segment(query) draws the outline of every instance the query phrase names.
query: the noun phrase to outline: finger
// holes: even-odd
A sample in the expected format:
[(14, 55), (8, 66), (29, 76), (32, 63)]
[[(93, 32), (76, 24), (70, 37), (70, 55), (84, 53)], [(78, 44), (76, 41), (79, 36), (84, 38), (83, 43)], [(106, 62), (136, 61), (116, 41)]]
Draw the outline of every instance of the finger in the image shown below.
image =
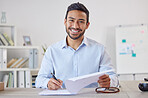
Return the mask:
[(99, 83), (100, 87), (110, 87), (110, 82), (106, 82), (104, 83)]
[(110, 81), (98, 81), (99, 84), (110, 84)]
[(100, 77), (99, 78), (98, 82), (101, 88), (102, 87), (110, 87), (110, 79), (109, 75), (105, 75), (107, 74), (103, 75)]
[(100, 87), (105, 88), (109, 88), (110, 87), (109, 83), (108, 85), (100, 85)]
[(50, 81), (48, 83), (48, 89), (56, 90), (57, 89), (61, 87), (60, 85), (57, 85), (54, 79), (50, 79)]
[(99, 79), (103, 79), (109, 77), (109, 75), (105, 74), (101, 76), (100, 75)]
[(50, 85), (50, 89), (52, 90), (56, 90), (59, 89), (59, 86), (58, 86), (54, 84), (52, 85)]
[(62, 84), (53, 78), (52, 78), (49, 80), (58, 86), (60, 86)]
[(48, 89), (53, 90), (55, 90), (60, 89), (54, 85), (50, 85), (48, 88)]
[(105, 74), (106, 75), (102, 75), (101, 78), (100, 76), (98, 82), (101, 82), (110, 81), (110, 79), (109, 75)]
[(102, 82), (98, 84), (102, 85), (107, 85), (111, 83), (109, 82)]
[(99, 78), (98, 83), (106, 82), (110, 82), (110, 78), (108, 76), (107, 78), (100, 79)]
[(62, 80), (58, 79), (58, 82), (59, 80), (61, 87), (63, 83), (63, 81)]
[(52, 90), (56, 90), (60, 88), (61, 87), (56, 85), (56, 84), (51, 81), (49, 81), (48, 84), (48, 89)]
[(54, 82), (49, 81), (48, 84), (48, 89), (52, 90), (55, 89), (51, 86), (56, 84), (52, 83)]

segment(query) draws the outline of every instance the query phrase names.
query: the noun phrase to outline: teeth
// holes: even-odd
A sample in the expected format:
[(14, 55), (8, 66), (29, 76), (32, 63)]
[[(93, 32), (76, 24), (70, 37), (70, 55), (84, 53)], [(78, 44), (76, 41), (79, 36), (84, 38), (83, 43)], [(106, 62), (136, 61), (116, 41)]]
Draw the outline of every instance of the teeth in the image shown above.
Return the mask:
[(72, 29), (72, 32), (77, 33), (79, 31), (76, 31)]

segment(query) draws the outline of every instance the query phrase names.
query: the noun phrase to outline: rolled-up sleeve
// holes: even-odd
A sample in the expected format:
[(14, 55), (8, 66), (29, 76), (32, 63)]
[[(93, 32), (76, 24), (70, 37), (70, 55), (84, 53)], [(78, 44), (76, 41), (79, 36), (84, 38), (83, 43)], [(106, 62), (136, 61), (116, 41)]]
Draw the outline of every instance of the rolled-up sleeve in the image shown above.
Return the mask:
[(113, 69), (113, 65), (111, 63), (111, 59), (107, 52), (106, 53), (105, 48), (103, 48), (102, 51), (102, 56), (101, 57), (99, 71), (101, 72), (102, 71), (111, 70), (111, 69), (114, 71), (107, 73), (109, 76), (111, 80), (110, 83), (110, 87), (117, 87), (119, 84), (118, 80), (117, 75), (114, 68)]
[(50, 47), (49, 47), (46, 52), (44, 56), (41, 64), (41, 68), (40, 69), (37, 77), (35, 83), (36, 88), (47, 88), (48, 81), (50, 80), (51, 76), (51, 74), (49, 73), (53, 72), (53, 68), (52, 61), (51, 51)]

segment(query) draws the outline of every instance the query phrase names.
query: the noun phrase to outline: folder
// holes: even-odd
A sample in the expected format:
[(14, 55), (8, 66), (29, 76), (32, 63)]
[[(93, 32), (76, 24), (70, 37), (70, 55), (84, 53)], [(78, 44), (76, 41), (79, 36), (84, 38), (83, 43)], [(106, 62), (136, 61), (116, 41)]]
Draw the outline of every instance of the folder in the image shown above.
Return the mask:
[(6, 69), (7, 67), (7, 49), (3, 49), (3, 68)]
[(2, 69), (3, 64), (2, 61), (3, 63), (2, 53), (2, 49), (0, 49), (0, 69)]
[(18, 71), (18, 87), (20, 88), (24, 88), (25, 87), (24, 82), (24, 71)]
[(4, 44), (2, 40), (1, 39), (0, 37), (0, 46), (4, 46)]
[(14, 84), (13, 80), (13, 76), (14, 77), (12, 72), (10, 72), (9, 75), (8, 87), (11, 88), (13, 88), (13, 82)]
[(8, 83), (9, 77), (9, 76), (10, 75), (6, 74), (3, 76), (4, 88), (6, 88)]
[(31, 88), (31, 74), (29, 70), (26, 70), (25, 73), (25, 87), (27, 88)]
[(9, 44), (5, 38), (2, 34), (3, 33), (0, 33), (0, 37), (5, 46), (8, 46)]
[(38, 50), (36, 49), (34, 49), (34, 57), (33, 61), (34, 59), (34, 64), (33, 68), (37, 68), (38, 66)]
[(29, 68), (34, 69), (32, 68), (37, 68), (38, 66), (38, 50), (36, 49), (30, 49), (29, 60)]
[(29, 56), (29, 68), (32, 69), (33, 69), (34, 64), (33, 60), (34, 62), (33, 57), (34, 59), (33, 55), (34, 51), (33, 53), (33, 49), (30, 49), (29, 52), (30, 53)]
[(18, 60), (14, 58), (12, 58), (7, 64), (7, 68), (8, 68), (14, 63)]
[(2, 69), (6, 69), (7, 67), (7, 50), (5, 49), (0, 49), (0, 68)]
[(6, 33), (1, 34), (4, 36), (2, 37), (6, 37), (5, 38), (9, 44), (9, 45), (13, 46), (14, 44), (14, 43), (11, 39), (7, 34), (8, 33)]
[(29, 58), (24, 58), (24, 60), (17, 65), (16, 68), (21, 68), (27, 63), (28, 59)]
[(16, 64), (10, 67), (14, 68), (17, 68), (18, 64), (20, 64), (24, 59), (25, 58), (21, 58), (19, 59), (14, 63)]
[(11, 68), (15, 68), (15, 66), (16, 66), (24, 59), (22, 57), (20, 58), (9, 67)]

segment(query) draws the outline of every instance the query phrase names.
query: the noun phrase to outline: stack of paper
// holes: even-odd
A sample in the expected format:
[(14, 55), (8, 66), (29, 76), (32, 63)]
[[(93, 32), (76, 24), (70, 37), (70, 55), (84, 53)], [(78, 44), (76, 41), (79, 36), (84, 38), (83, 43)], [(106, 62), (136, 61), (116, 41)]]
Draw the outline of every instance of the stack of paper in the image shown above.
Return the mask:
[(107, 70), (109, 71), (99, 72), (87, 75), (77, 77), (66, 80), (65, 84), (66, 88), (67, 89), (52, 90), (47, 90), (47, 89), (42, 91), (42, 92), (39, 93), (39, 95), (70, 95), (77, 94), (81, 89), (90, 84), (98, 81), (99, 77), (108, 72), (112, 72), (114, 70)]

